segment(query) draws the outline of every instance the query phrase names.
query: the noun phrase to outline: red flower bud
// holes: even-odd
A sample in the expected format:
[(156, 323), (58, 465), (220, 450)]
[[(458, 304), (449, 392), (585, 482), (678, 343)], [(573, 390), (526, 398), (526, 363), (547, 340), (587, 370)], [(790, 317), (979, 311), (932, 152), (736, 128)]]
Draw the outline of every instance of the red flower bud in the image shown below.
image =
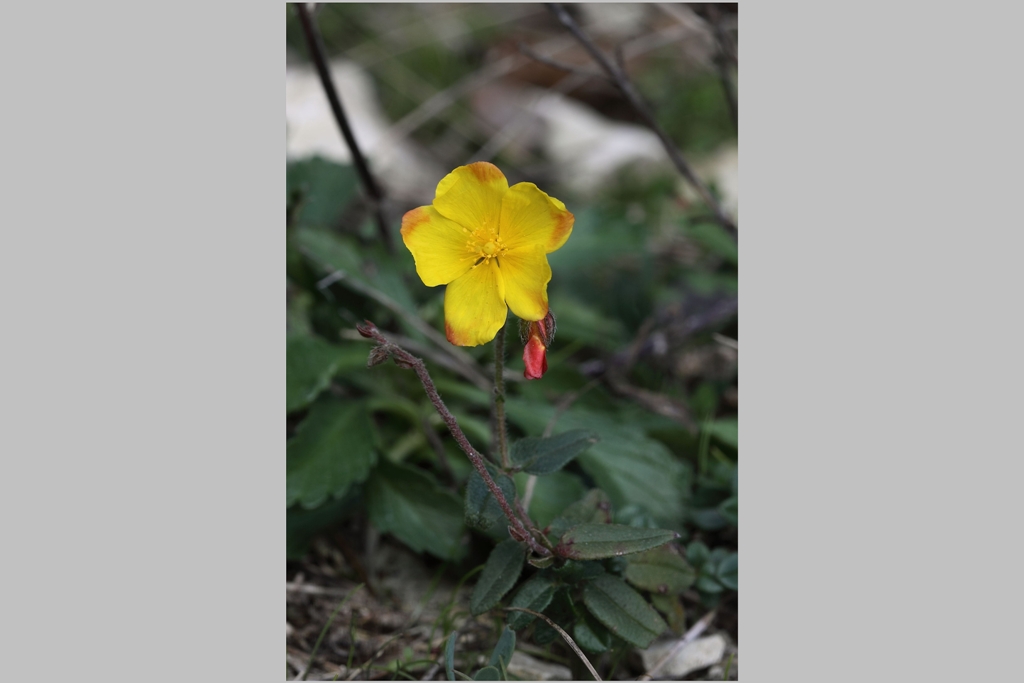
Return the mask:
[(521, 321), (521, 335), (525, 343), (523, 359), (525, 367), (524, 376), (528, 379), (540, 379), (547, 369), (546, 351), (554, 337), (555, 327), (554, 315), (549, 311), (541, 321)]

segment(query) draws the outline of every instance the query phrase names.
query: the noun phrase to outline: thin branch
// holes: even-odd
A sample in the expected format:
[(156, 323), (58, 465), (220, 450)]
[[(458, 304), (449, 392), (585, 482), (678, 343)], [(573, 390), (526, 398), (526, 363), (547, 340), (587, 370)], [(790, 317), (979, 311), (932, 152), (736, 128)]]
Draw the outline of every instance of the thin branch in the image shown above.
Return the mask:
[[(478, 160), (489, 161), (524, 132), (533, 120), (530, 116), (535, 116), (538, 105), (547, 98), (553, 97), (557, 94), (566, 94), (579, 87), (589, 80), (592, 76), (575, 72), (568, 75), (560, 80), (553, 86), (533, 96), (531, 102), (518, 111), (512, 121), (504, 126), (488, 140), (471, 158)], [(517, 375), (517, 379), (522, 379), (522, 375)]]
[[(427, 344), (419, 342), (403, 335), (393, 334), (393, 341), (409, 351), (423, 356), (427, 359), (461, 376), (486, 394), (492, 390), (492, 385), (480, 371), (474, 366), (466, 365), (458, 361), (452, 356), (442, 352)], [(354, 330), (342, 329), (339, 336), (343, 339), (363, 342), (364, 338)]]
[(724, 212), (720, 205), (700, 179), (696, 175), (679, 150), (669, 138), (654, 116), (651, 110), (626, 74), (608, 58), (582, 30), (561, 4), (555, 3), (545, 3), (548, 8), (569, 31), (573, 34), (618, 87), (636, 111), (658, 137), (673, 163), (681, 174), (694, 188), (714, 214), (717, 221), (734, 237), (736, 233), (736, 225)]
[(323, 42), (317, 27), (310, 14), (306, 2), (294, 3), (302, 26), (306, 42), (335, 119), (352, 156), (352, 160), (364, 187), (371, 198), (379, 233), (389, 252), (394, 253), (395, 247), (383, 213), (383, 194), (371, 173), (353, 134), (327, 66)]
[(542, 557), (550, 556), (551, 552), (536, 541), (512, 510), (501, 491), (486, 468), (484, 458), (470, 443), (454, 417), (447, 408), (440, 397), (423, 361), (409, 353), (383, 336), (372, 322), (366, 321), (365, 325), (357, 325), (360, 334), (380, 344), (371, 351), (369, 365), (374, 365), (384, 361), (390, 356), (398, 366), (404, 369), (412, 369), (418, 376), (430, 400), (460, 447), (466, 454), (511, 523), (509, 529), (510, 535), (518, 541), (526, 543), (534, 553)]
[(660, 660), (645, 674), (637, 679), (639, 681), (647, 681), (657, 674), (663, 666), (674, 658), (682, 648), (695, 639), (710, 625), (716, 615), (716, 611), (712, 610), (691, 627), (670, 651)]
[(601, 681), (602, 679), (582, 651), (565, 631), (544, 614), (526, 608), (514, 607), (505, 607), (506, 611), (515, 611), (524, 612), (539, 618), (547, 622), (550, 626), (556, 630), (579, 657), (589, 670), (595, 681)]
[(607, 75), (598, 72), (587, 70), (575, 65), (566, 64), (540, 54), (532, 50), (529, 46), (522, 42), (518, 42), (518, 50), (524, 55), (536, 61), (561, 71), (597, 79), (608, 82), (610, 80)]
[(730, 111), (734, 128), (738, 131), (738, 108), (729, 70), (730, 54), (727, 37), (721, 23), (719, 9), (713, 4), (707, 4), (708, 9), (719, 50), (714, 60), (718, 70), (719, 76)]

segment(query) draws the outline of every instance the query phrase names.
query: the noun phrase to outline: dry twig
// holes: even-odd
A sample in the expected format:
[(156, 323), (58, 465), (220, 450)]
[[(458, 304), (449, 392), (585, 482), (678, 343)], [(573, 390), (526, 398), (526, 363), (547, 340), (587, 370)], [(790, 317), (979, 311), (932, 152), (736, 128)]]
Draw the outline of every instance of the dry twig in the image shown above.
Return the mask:
[(383, 193), (370, 172), (364, 157), (354, 137), (327, 66), (322, 39), (306, 3), (299, 2), (294, 5), (300, 19), (306, 42), (334, 116), (352, 156), (352, 160), (362, 183), (371, 199), (379, 233), (388, 250), (393, 253), (395, 248), (383, 213)]
[(579, 647), (575, 643), (573, 639), (560, 627), (544, 614), (526, 608), (514, 607), (505, 607), (506, 611), (518, 611), (530, 614), (543, 620), (556, 630), (579, 657), (586, 666), (596, 681), (601, 681), (602, 679)]

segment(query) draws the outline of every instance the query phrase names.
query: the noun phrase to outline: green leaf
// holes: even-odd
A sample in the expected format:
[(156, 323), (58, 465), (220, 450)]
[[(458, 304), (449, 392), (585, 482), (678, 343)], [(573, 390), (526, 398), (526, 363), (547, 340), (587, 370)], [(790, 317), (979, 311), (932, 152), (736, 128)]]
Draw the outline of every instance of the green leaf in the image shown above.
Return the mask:
[(419, 469), (382, 460), (366, 484), (366, 503), (371, 523), (382, 532), (391, 533), (416, 552), (427, 552), (442, 560), (459, 560), (466, 551), (461, 542), (464, 531), (462, 505), (457, 496), (437, 484), (433, 477)]
[(604, 566), (601, 562), (595, 561), (581, 561), (565, 560), (563, 565), (553, 570), (559, 579), (563, 583), (571, 585), (593, 578), (606, 572)]
[(494, 607), (515, 584), (520, 574), (525, 561), (526, 547), (513, 539), (507, 539), (496, 546), (492, 551), (476, 584), (470, 602), (471, 612), (475, 617)]
[(634, 590), (620, 579), (608, 574), (604, 574), (589, 582), (583, 589), (583, 601), (589, 611), (615, 635), (640, 648), (646, 648), (668, 627), (655, 610)]
[[(657, 519), (661, 525), (675, 527), (684, 520), (685, 499), (691, 487), (688, 467), (662, 443), (650, 437), (638, 426), (617, 422), (614, 415), (576, 407), (566, 412), (558, 421), (560, 430), (583, 429), (599, 434), (600, 441), (578, 456), (576, 462), (596, 483), (597, 487), (605, 491), (617, 509), (632, 504), (640, 505)], [(528, 432), (541, 430), (550, 418), (553, 409), (541, 409), (534, 403), (510, 398), (506, 403), (509, 418)]]
[(580, 500), (566, 507), (562, 514), (550, 523), (550, 535), (558, 539), (571, 528), (581, 523), (594, 523), (599, 524), (608, 523), (612, 520), (611, 511), (611, 504), (606, 494), (598, 489), (592, 489)]
[(611, 644), (611, 634), (601, 625), (584, 616), (575, 623), (573, 630), (573, 637), (576, 643), (583, 649), (592, 653), (599, 653), (607, 651)]
[(562, 340), (577, 341), (602, 350), (615, 351), (622, 347), (629, 339), (624, 326), (619, 320), (605, 315), (595, 308), (575, 297), (556, 296), (551, 298), (551, 310), (557, 311), (557, 339)]
[(484, 681), (496, 681), (501, 680), (500, 672), (495, 666), (486, 666), (481, 669), (474, 675), (473, 680)]
[(724, 418), (717, 420), (710, 424), (709, 429), (712, 435), (724, 444), (738, 449), (738, 421), (734, 418)]
[(694, 541), (687, 546), (687, 558), (690, 564), (699, 572), (710, 558), (710, 552), (706, 545), (699, 541)]
[(583, 430), (571, 430), (549, 438), (526, 437), (513, 443), (510, 454), (512, 461), (526, 472), (530, 474), (542, 475), (556, 472), (589, 447), (600, 440), (596, 434)]
[(337, 525), (358, 509), (358, 496), (354, 495), (354, 490), (350, 490), (347, 495), (330, 501), (311, 510), (303, 509), (300, 505), (287, 508), (286, 528), (287, 532), (287, 560), (302, 560), (308, 551), (310, 542), (314, 537), (328, 529)]
[(575, 526), (563, 535), (555, 549), (557, 556), (580, 560), (593, 560), (635, 553), (662, 545), (678, 537), (677, 532), (660, 529), (647, 529), (615, 524), (594, 524), (586, 523)]
[[(301, 228), (294, 233), (295, 244), (326, 273), (331, 272), (344, 274), (338, 283), (364, 296), (366, 287), (371, 287), (395, 301), (400, 307), (412, 313), (416, 313), (416, 304), (400, 276), (390, 262), (382, 265), (379, 258), (375, 260), (367, 256), (354, 238), (326, 230), (313, 228)], [(408, 327), (403, 319), (398, 318), (404, 329), (415, 332), (415, 328)]]
[(455, 643), (459, 633), (456, 631), (451, 634), (448, 639), (446, 644), (444, 657), (446, 676), (448, 681), (455, 681), (454, 664)]
[(719, 225), (714, 223), (701, 223), (691, 227), (690, 232), (694, 239), (710, 252), (719, 256), (732, 265), (738, 265), (738, 250), (736, 241)]
[(507, 668), (509, 662), (515, 649), (516, 639), (515, 631), (506, 626), (503, 630), (489, 661), (489, 665), (500, 669)]
[(696, 581), (695, 586), (699, 591), (707, 593), (718, 593), (723, 590), (723, 586), (713, 576), (701, 574)]
[(652, 605), (667, 618), (668, 624), (672, 631), (678, 635), (683, 634), (686, 629), (685, 616), (685, 610), (682, 604), (681, 599), (678, 595), (664, 594), (655, 593), (650, 596)]
[(667, 594), (677, 594), (690, 587), (696, 579), (696, 572), (681, 557), (668, 546), (664, 546), (630, 557), (625, 572), (625, 579), (636, 587), (656, 593)]
[(306, 508), (317, 507), (331, 496), (341, 497), (353, 483), (365, 481), (377, 457), (373, 444), (372, 424), (365, 402), (357, 400), (342, 401), (328, 395), (313, 404), (308, 415), (297, 428), (295, 435), (287, 444), (286, 489), (288, 507), (297, 502)]
[[(550, 603), (557, 585), (555, 578), (550, 572), (541, 571), (535, 574), (521, 586), (512, 599), (510, 606), (524, 608), (538, 612), (542, 612)], [(509, 612), (508, 621), (508, 626), (517, 630), (524, 628), (534, 621), (536, 617), (523, 612)]]
[[(562, 471), (535, 478), (534, 491), (529, 512), (530, 516), (541, 529), (547, 526), (572, 503), (582, 498), (586, 491), (578, 475)], [(521, 499), (530, 475), (520, 472), (513, 477)]]
[(620, 427), (611, 433), (601, 433), (602, 440), (577, 459), (580, 465), (608, 495), (616, 507), (624, 507), (630, 503), (642, 506), (663, 524), (674, 525), (681, 521), (684, 513), (684, 493), (690, 489), (685, 467), (662, 443), (646, 437), (641, 430), (634, 430)]
[[(500, 532), (500, 536), (507, 537), (507, 517), (478, 472), (474, 469), (467, 482), (465, 501), (465, 521), (468, 526), (485, 532), (493, 530)], [(511, 506), (515, 499), (516, 488), (512, 479), (489, 464), (484, 464), (503, 494), (507, 503)]]
[(738, 497), (734, 495), (721, 503), (718, 508), (719, 513), (733, 526), (738, 526)]
[(286, 363), (287, 413), (303, 408), (313, 401), (329, 384), (331, 379), (337, 371), (341, 355), (341, 349), (319, 338), (300, 334), (291, 334), (287, 336)]
[(287, 164), (286, 180), (288, 198), (298, 195), (298, 199), (301, 203), (294, 220), (297, 226), (310, 225), (332, 227), (338, 223), (345, 208), (355, 195), (359, 183), (357, 175), (351, 166), (338, 164), (319, 157), (308, 159)]
[[(556, 624), (568, 624), (576, 618), (576, 608), (568, 587), (563, 586), (557, 590), (549, 606), (543, 613)], [(546, 645), (559, 638), (558, 632), (542, 620), (535, 623), (532, 640), (539, 645)]]
[(716, 506), (715, 508), (695, 509), (690, 511), (690, 518), (693, 524), (701, 529), (709, 531), (715, 531), (723, 529), (728, 525), (728, 520)]
[(738, 557), (736, 553), (731, 553), (718, 564), (716, 575), (720, 583), (729, 590), (738, 590)]

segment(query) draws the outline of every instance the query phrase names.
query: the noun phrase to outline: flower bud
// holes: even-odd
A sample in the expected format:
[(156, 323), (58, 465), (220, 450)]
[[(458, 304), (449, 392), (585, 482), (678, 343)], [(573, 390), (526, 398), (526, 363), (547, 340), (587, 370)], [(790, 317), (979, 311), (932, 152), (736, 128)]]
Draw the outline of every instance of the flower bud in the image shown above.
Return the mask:
[(373, 367), (386, 361), (390, 355), (390, 351), (382, 345), (378, 345), (371, 349), (366, 367)]
[(524, 376), (528, 379), (540, 379), (547, 370), (546, 350), (554, 338), (555, 328), (555, 320), (553, 315), (549, 310), (546, 316), (538, 321), (522, 321), (520, 329), (525, 345), (523, 358), (525, 367)]

